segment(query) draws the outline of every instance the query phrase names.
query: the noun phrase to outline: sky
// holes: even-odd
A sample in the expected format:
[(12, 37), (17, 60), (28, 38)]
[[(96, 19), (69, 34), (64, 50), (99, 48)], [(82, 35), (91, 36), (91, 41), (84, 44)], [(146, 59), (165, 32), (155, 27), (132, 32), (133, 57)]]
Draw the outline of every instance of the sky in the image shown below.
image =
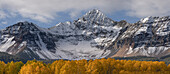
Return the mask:
[(62, 22), (77, 20), (78, 18), (83, 16), (84, 14), (93, 9), (97, 9), (104, 13), (106, 16), (116, 21), (125, 20), (130, 23), (134, 23), (138, 21), (142, 18), (144, 18), (148, 16), (169, 16), (170, 14), (170, 0), (0, 0), (0, 29), (3, 29), (8, 26), (16, 23), (21, 21), (25, 21), (32, 22), (43, 28), (48, 28), (54, 26), (59, 23)]

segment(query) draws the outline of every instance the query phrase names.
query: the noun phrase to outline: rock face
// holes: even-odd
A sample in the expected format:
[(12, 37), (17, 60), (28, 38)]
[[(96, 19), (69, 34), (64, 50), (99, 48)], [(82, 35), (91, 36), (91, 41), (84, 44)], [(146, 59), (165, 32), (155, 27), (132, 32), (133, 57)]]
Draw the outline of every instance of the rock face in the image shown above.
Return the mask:
[(170, 17), (169, 16), (165, 17), (149, 17), (142, 19), (138, 22), (134, 24), (128, 25), (126, 31), (118, 37), (117, 41), (114, 42), (114, 48), (119, 50), (114, 56), (144, 56), (159, 57), (163, 56), (168, 55), (170, 54)]
[(26, 22), (20, 22), (11, 26), (10, 26), (5, 29), (0, 31), (0, 51), (2, 52), (6, 52), (13, 55), (17, 55), (30, 59), (68, 59), (72, 60), (77, 59), (93, 59), (109, 57), (117, 57), (140, 56), (144, 56), (159, 57), (167, 55), (170, 53), (170, 17), (149, 17), (142, 19), (138, 22), (133, 24), (128, 23), (125, 21), (116, 22), (109, 18), (104, 15), (101, 11), (97, 10), (92, 10), (87, 13), (83, 16), (77, 20), (70, 22), (60, 23), (53, 27), (47, 29), (41, 28), (36, 25), (32, 23)]

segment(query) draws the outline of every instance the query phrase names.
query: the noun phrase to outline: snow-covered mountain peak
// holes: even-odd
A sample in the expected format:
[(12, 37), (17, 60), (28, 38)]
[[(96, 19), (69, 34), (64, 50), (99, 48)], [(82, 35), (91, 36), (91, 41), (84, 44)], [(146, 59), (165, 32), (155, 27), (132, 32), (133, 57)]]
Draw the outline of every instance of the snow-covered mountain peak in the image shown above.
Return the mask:
[(107, 27), (112, 27), (116, 24), (115, 23), (112, 19), (109, 18), (105, 15), (99, 10), (93, 9), (94, 10), (90, 11), (84, 15), (84, 16), (73, 22), (73, 24), (74, 24), (80, 29), (84, 30), (84, 29), (88, 30), (104, 26)]
[[(113, 21), (105, 15), (99, 10), (93, 9), (94, 10), (90, 11), (87, 13), (82, 17), (77, 20), (78, 22), (85, 23), (93, 24), (96, 23), (97, 24), (98, 22), (98, 25), (103, 25), (101, 24)], [(107, 25), (106, 23), (105, 25)]]
[(84, 17), (87, 16), (94, 16), (96, 14), (100, 15), (104, 15), (105, 16), (100, 10), (94, 9), (90, 11), (84, 15)]

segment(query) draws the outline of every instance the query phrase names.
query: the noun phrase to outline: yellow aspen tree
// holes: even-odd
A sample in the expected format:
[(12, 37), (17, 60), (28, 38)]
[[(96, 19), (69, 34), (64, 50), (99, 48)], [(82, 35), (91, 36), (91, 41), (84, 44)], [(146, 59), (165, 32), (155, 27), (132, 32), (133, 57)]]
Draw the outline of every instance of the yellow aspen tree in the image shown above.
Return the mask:
[[(108, 72), (106, 73), (111, 74), (114, 67), (114, 65), (115, 59), (108, 58), (107, 60), (108, 66)], [(113, 61), (113, 62), (112, 63), (112, 61)]]
[(0, 74), (4, 74), (5, 73), (5, 69), (6, 65), (3, 61), (0, 61)]
[(33, 62), (35, 61), (31, 62), (30, 60), (30, 62), (24, 65), (21, 69), (19, 73), (20, 74), (50, 74), (49, 68), (44, 64), (41, 62)]
[(55, 72), (55, 68), (58, 62), (57, 60), (53, 62), (50, 66), (51, 73), (54, 74)]
[(16, 69), (15, 63), (13, 61), (9, 63), (8, 63), (5, 69), (5, 74), (17, 74), (18, 73)]
[(15, 65), (15, 69), (17, 73), (18, 74), (18, 73), (23, 65), (24, 65), (24, 63), (20, 61), (21, 62), (16, 62)]
[(75, 61), (67, 61), (65, 65), (60, 69), (60, 74), (77, 74), (77, 63), (76, 65)]
[(87, 60), (83, 59), (83, 60), (76, 61), (77, 66), (77, 70), (78, 74), (86, 74), (86, 70), (85, 65), (87, 64)]
[(141, 63), (140, 61), (136, 61), (134, 65), (133, 64), (134, 71), (140, 71)]
[(123, 68), (124, 67), (123, 69), (128, 71), (132, 71), (133, 65), (132, 61), (131, 60), (127, 60), (129, 61), (124, 62)]
[(163, 71), (167, 70), (167, 64), (166, 66), (165, 62), (162, 61), (158, 63), (158, 64), (161, 69), (161, 71)]
[(31, 65), (29, 64), (26, 65), (24, 65), (21, 69), (19, 73), (20, 74), (33, 74), (32, 68), (33, 69)]
[(141, 70), (142, 71), (146, 71), (148, 66), (148, 62), (144, 61), (141, 63), (140, 71)]
[(63, 60), (59, 60), (57, 64), (52, 64), (55, 65), (55, 72), (53, 73), (57, 74), (60, 74), (60, 70), (65, 63), (65, 61)]
[(97, 60), (95, 60), (89, 64), (87, 68), (88, 68), (88, 71), (86, 72), (91, 73), (100, 73), (103, 69), (102, 64), (98, 61), (100, 60), (95, 59)]
[(168, 68), (168, 71), (170, 71), (170, 63), (167, 68)]
[(100, 60), (101, 65), (102, 63), (103, 70), (100, 72), (103, 74), (108, 74), (109, 73), (110, 63), (109, 65), (110, 62), (104, 58), (103, 58), (101, 59)]

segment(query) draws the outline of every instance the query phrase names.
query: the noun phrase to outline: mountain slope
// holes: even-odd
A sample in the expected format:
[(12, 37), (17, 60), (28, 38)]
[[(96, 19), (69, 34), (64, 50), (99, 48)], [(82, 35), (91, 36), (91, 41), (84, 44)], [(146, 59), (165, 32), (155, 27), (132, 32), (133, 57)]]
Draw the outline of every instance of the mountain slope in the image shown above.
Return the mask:
[(115, 49), (119, 49), (119, 52), (115, 53), (117, 54), (112, 56), (144, 56), (159, 57), (164, 56), (169, 54), (170, 44), (170, 20), (169, 16), (166, 17), (149, 17), (142, 19), (137, 23), (133, 24), (130, 26), (128, 28), (122, 35), (123, 36), (119, 36), (120, 40), (119, 38), (115, 43)]
[(90, 11), (83, 16), (77, 20), (70, 22), (60, 23), (53, 27), (47, 29), (41, 28), (36, 25), (32, 23), (26, 22), (20, 22), (11, 26), (8, 27), (0, 32), (0, 51), (2, 52), (6, 52), (12, 55), (16, 55), (29, 59), (71, 59), (69, 60), (76, 59), (93, 59), (109, 57), (119, 57), (138, 56), (142, 56), (159, 57), (164, 56), (169, 54), (170, 44), (170, 19), (167, 15), (167, 17), (148, 17), (140, 20), (139, 22), (132, 24), (125, 21), (116, 22), (109, 18), (104, 15), (101, 11), (97, 10), (93, 9), (95, 10)]

